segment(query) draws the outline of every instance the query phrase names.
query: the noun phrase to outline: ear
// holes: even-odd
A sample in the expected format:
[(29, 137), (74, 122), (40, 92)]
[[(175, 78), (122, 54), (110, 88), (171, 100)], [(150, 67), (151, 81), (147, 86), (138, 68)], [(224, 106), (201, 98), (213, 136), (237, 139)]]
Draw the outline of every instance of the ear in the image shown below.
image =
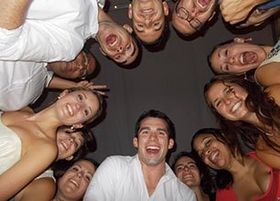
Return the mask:
[(164, 1), (163, 3), (162, 1), (163, 7), (163, 11), (165, 16), (168, 16), (169, 12), (169, 7), (166, 1)]
[(132, 5), (130, 4), (129, 3), (128, 12), (128, 18), (131, 19), (132, 19), (132, 13), (133, 13), (132, 9)]
[(168, 149), (172, 149), (174, 145), (174, 140), (170, 138), (169, 140)]
[(133, 140), (133, 144), (135, 148), (138, 148), (138, 138), (134, 137)]
[(99, 48), (100, 52), (105, 56), (107, 56), (107, 55), (100, 46)]
[(126, 24), (124, 24), (123, 27), (127, 32), (131, 34), (133, 31), (132, 27), (130, 25)]
[(216, 12), (217, 11), (214, 11), (207, 21), (211, 21), (214, 16), (215, 16)]
[(62, 91), (58, 97), (59, 97), (59, 99), (65, 96), (65, 95), (69, 94), (69, 90), (65, 89), (67, 90)]
[(73, 155), (70, 156), (66, 158), (65, 159), (65, 160), (70, 161), (73, 159)]

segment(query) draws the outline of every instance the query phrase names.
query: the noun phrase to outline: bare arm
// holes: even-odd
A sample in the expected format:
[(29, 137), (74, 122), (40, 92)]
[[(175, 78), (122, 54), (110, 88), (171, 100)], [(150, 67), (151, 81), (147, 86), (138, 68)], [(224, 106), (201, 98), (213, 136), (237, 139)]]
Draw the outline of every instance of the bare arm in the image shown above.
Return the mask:
[(29, 6), (32, 0), (1, 0), (0, 3), (0, 27), (7, 29), (14, 29), (22, 25), (25, 19), (25, 16)]
[(105, 95), (105, 92), (101, 91), (104, 90), (108, 90), (107, 85), (95, 85), (93, 84), (95, 83), (84, 80), (85, 81), (76, 82), (60, 78), (61, 77), (54, 76), (50, 82), (48, 88), (61, 89), (65, 89), (77, 87), (88, 88), (86, 89), (97, 90), (101, 95)]
[(256, 6), (262, 3), (264, 3), (268, 1), (269, 0), (220, 0), (220, 9), (222, 14), (225, 21), (230, 23), (231, 24), (235, 24), (240, 22), (246, 19), (251, 10)]
[(9, 169), (0, 175), (0, 187), (1, 191), (0, 196), (0, 200), (7, 200), (16, 194), (37, 176), (41, 173), (55, 160), (57, 153), (56, 146), (51, 144), (36, 143), (36, 144), (29, 148), (28, 149), (27, 153), (24, 154), (18, 162)]

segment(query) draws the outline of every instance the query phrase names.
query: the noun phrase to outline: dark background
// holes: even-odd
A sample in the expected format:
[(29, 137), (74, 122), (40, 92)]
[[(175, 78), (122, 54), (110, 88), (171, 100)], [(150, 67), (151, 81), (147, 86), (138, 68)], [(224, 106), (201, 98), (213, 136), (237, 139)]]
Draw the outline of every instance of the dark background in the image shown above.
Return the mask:
[[(262, 26), (254, 29), (249, 29), (236, 31), (224, 23), (219, 14), (199, 35), (190, 39), (182, 39), (169, 24), (170, 34), (167, 42), (162, 50), (156, 51), (149, 51), (143, 46), (142, 58), (138, 66), (131, 69), (127, 69), (120, 67), (102, 55), (98, 49), (98, 44), (94, 43), (91, 47), (91, 51), (98, 60), (100, 68), (98, 74), (93, 80), (97, 84), (107, 84), (111, 90), (108, 93), (106, 113), (104, 118), (100, 120), (98, 124), (92, 128), (95, 134), (97, 147), (95, 152), (89, 154), (89, 156), (100, 162), (107, 156), (116, 154), (127, 155), (131, 155), (135, 154), (135, 150), (132, 145), (132, 139), (134, 135), (134, 125), (139, 115), (144, 111), (152, 108), (160, 110), (166, 113), (173, 121), (176, 127), (176, 137), (177, 147), (176, 152), (190, 149), (190, 143), (193, 133), (201, 128), (215, 126), (215, 121), (210, 111), (204, 103), (203, 94), (203, 86), (213, 75), (207, 63), (207, 57), (215, 45), (231, 39), (235, 36), (252, 37), (254, 43), (273, 45), (273, 35), (271, 23)], [(113, 0), (110, 6), (109, 13), (119, 24), (129, 23), (127, 16), (127, 8), (128, 0)], [(48, 103), (56, 95), (50, 92), (42, 105)], [(174, 2), (168, 1), (171, 9)]]

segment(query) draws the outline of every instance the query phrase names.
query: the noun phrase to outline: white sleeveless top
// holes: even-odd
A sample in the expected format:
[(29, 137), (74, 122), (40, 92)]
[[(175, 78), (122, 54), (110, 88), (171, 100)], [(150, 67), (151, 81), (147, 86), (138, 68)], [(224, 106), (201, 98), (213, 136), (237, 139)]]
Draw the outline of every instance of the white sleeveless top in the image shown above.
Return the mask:
[(21, 151), (21, 141), (18, 135), (15, 133), (10, 129), (3, 124), (1, 119), (2, 113), (0, 113), (0, 175), (15, 164), (20, 159)]

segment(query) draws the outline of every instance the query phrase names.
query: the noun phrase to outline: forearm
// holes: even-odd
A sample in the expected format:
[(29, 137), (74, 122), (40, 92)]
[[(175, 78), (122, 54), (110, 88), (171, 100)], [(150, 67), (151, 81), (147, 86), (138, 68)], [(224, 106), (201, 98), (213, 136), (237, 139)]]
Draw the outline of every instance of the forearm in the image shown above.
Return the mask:
[(54, 76), (47, 87), (47, 88), (60, 89), (66, 89), (75, 87), (77, 84), (77, 83), (72, 81), (60, 78), (56, 76)]
[(7, 29), (14, 29), (22, 25), (25, 19), (25, 16), (29, 6), (32, 0), (1, 0), (0, 3), (0, 27)]

